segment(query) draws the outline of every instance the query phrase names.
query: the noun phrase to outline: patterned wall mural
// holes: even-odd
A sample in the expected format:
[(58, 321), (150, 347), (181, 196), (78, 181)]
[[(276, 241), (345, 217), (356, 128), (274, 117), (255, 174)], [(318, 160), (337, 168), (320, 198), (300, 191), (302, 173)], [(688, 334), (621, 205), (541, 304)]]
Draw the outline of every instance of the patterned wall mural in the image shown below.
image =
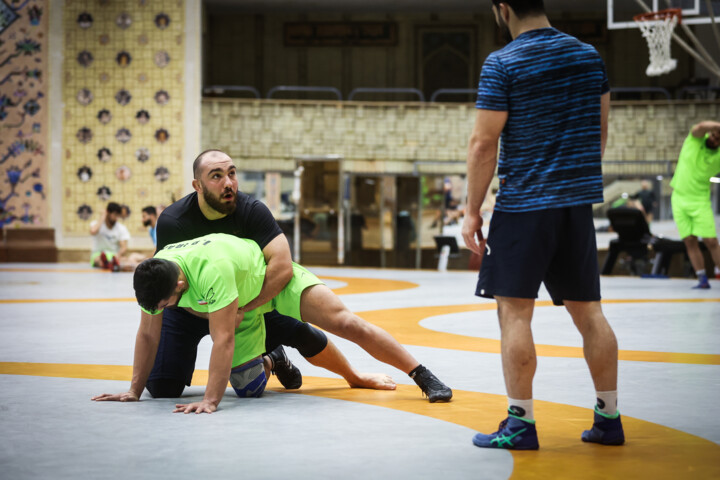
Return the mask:
[(63, 224), (66, 233), (86, 235), (90, 220), (99, 216), (110, 201), (129, 206), (130, 216), (123, 221), (132, 233), (139, 234), (144, 231), (140, 219), (141, 208), (150, 205), (165, 207), (182, 193), (183, 128), (184, 2), (180, 0), (67, 0), (64, 12), (65, 47), (63, 97), (64, 101), (63, 162), (63, 185), (64, 191)]
[(47, 131), (48, 119), (47, 96), (47, 0), (0, 0), (0, 228), (35, 226), (48, 226), (47, 179)]

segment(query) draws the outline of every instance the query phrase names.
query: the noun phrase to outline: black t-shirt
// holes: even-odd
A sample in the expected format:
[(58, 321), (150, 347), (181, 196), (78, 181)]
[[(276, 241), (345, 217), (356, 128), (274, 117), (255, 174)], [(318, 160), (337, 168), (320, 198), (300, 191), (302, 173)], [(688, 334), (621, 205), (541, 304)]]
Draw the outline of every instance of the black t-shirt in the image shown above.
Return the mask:
[(641, 190), (634, 195), (634, 198), (638, 198), (643, 206), (646, 213), (652, 213), (653, 207), (656, 201), (655, 193), (650, 190)]
[(216, 220), (210, 220), (205, 217), (200, 209), (197, 197), (197, 192), (193, 192), (163, 210), (157, 221), (157, 251), (169, 244), (188, 240), (212, 233), (223, 233), (254, 240), (262, 249), (282, 232), (268, 208), (262, 202), (253, 199), (244, 193), (238, 192), (235, 211), (231, 214)]

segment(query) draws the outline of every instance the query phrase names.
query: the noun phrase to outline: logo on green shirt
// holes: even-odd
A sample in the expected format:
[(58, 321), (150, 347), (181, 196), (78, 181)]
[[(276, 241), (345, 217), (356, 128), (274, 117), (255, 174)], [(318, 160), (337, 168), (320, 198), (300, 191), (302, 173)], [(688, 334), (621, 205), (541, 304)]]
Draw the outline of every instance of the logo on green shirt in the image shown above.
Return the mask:
[(208, 290), (204, 300), (200, 300), (198, 303), (202, 305), (206, 305), (210, 304), (211, 305), (215, 303), (215, 301), (214, 297), (215, 293), (212, 287)]

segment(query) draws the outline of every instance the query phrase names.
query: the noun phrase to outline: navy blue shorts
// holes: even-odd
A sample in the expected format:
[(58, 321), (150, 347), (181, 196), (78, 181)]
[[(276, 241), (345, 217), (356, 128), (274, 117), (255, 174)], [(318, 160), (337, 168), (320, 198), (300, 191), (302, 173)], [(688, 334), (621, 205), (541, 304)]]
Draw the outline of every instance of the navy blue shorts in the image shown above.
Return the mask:
[(600, 301), (600, 288), (596, 241), (591, 205), (569, 207), (525, 212), (509, 212), (495, 211), (492, 216), (486, 249), (477, 284), (476, 295), (487, 298), (498, 296), (520, 298), (537, 298), (540, 284), (544, 283), (555, 305), (563, 305), (563, 300), (578, 301)]
[[(154, 365), (147, 381), (173, 379), (181, 382), (185, 385), (190, 385), (195, 367), (198, 345), (204, 336), (209, 335), (208, 320), (196, 316), (180, 308), (168, 308), (163, 311), (162, 330)], [(327, 338), (323, 332), (294, 318), (282, 315), (275, 311), (265, 313), (266, 341), (266, 351), (270, 352), (282, 344), (298, 349), (303, 356), (314, 356), (327, 346)]]
[(195, 366), (198, 344), (204, 336), (209, 335), (209, 324), (208, 320), (196, 316), (180, 308), (165, 308), (163, 312), (161, 335), (153, 368), (149, 376), (148, 381), (163, 379), (173, 379), (182, 381), (186, 385), (190, 386)]

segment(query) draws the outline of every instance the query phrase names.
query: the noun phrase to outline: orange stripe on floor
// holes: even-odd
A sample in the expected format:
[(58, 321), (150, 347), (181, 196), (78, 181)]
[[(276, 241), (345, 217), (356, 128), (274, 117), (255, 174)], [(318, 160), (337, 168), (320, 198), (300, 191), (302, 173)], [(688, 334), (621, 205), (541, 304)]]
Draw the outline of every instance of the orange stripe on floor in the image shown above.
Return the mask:
[[(401, 308), (358, 312), (361, 317), (387, 331), (402, 344), (467, 351), (500, 354), (500, 340), (494, 339), (468, 336), (426, 329), (419, 325), (420, 321), (433, 316), (464, 312), (496, 310), (497, 306), (494, 302), (480, 304)], [(712, 354), (619, 350), (619, 360), (631, 361), (710, 365), (720, 365), (720, 355)], [(584, 358), (582, 347), (563, 346), (536, 344), (536, 355), (543, 357)], [(27, 303), (56, 303), (125, 302), (135, 302), (134, 298), (106, 298), (104, 299), (12, 299), (0, 300), (0, 304)], [(683, 303), (720, 302), (720, 299), (621, 299), (617, 300), (604, 300), (603, 303)], [(542, 307), (553, 306), (551, 301), (538, 301), (535, 306)], [(344, 277), (333, 277), (334, 280), (351, 280)], [(364, 287), (360, 286), (355, 293), (359, 293)], [(343, 286), (339, 290), (349, 288)]]
[[(535, 411), (539, 433), (540, 451), (512, 452), (514, 463), (511, 479), (646, 478), (675, 480), (679, 478), (720, 478), (720, 446), (702, 438), (667, 427), (631, 417), (622, 417), (628, 443), (621, 447), (607, 447), (580, 442), (580, 433), (591, 426), (592, 410), (550, 402), (535, 400)], [(399, 385), (397, 391), (379, 391), (348, 388), (344, 380), (313, 377), (304, 377), (302, 389), (291, 391), (282, 390), (274, 376), (269, 383), (271, 390), (360, 403), (421, 415), (467, 427), (473, 431), (494, 432), (506, 409), (506, 396), (455, 390), (452, 403), (430, 405), (415, 386)], [(132, 373), (131, 366), (0, 362), (0, 374), (130, 381)], [(202, 386), (207, 383), (207, 370), (196, 370), (193, 385)], [(88, 397), (103, 392), (87, 392)], [(473, 433), (469, 432), (467, 441), (469, 445)]]
[[(497, 306), (495, 302), (478, 304), (423, 307), (414, 307), (356, 312), (364, 319), (386, 330), (402, 344), (497, 354), (501, 353), (500, 340), (487, 338), (474, 337), (426, 329), (419, 324), (423, 319), (439, 315), (466, 312), (496, 310)], [(720, 355), (709, 354), (619, 350), (619, 360), (653, 362), (714, 365), (720, 365)], [(582, 347), (561, 346), (536, 344), (536, 352), (538, 356), (549, 357), (584, 358)], [(720, 299), (702, 299), (682, 300), (674, 299), (652, 300), (607, 300), (602, 303), (640, 303), (644, 302), (667, 303), (702, 302), (720, 302)], [(542, 307), (553, 306), (551, 301), (538, 301), (535, 306)]]
[[(338, 295), (385, 292), (416, 288), (418, 284), (405, 281), (376, 279), (372, 278), (338, 277), (330, 277), (324, 276), (320, 279), (334, 280), (346, 283), (346, 285), (332, 290)], [(98, 302), (135, 302), (135, 298), (101, 298), (97, 299), (0, 299), (0, 304), (41, 303), (75, 303)], [(62, 272), (59, 270), (43, 270), (49, 272)], [(86, 269), (81, 272), (87, 272), (92, 273), (94, 272)], [(16, 270), (19, 271), (30, 271), (28, 270)]]
[(101, 273), (105, 274), (110, 273), (114, 273), (109, 270), (105, 270), (97, 268), (96, 269), (90, 268), (68, 268), (60, 269), (38, 268), (0, 268), (0, 272), (43, 273), (92, 273), (94, 274)]
[(91, 298), (79, 299), (74, 299), (4, 299), (0, 300), (0, 304), (12, 304), (35, 303), (77, 303), (100, 302), (98, 303), (107, 302), (137, 302), (136, 298)]
[(338, 295), (385, 292), (409, 289), (418, 288), (418, 284), (406, 281), (371, 278), (343, 277), (327, 276), (322, 276), (321, 279), (333, 280), (347, 283), (346, 287), (340, 287), (332, 290)]
[[(622, 416), (627, 442), (623, 447), (611, 447), (582, 443), (580, 433), (592, 425), (592, 410), (550, 402), (535, 400), (534, 407), (539, 436), (540, 450), (527, 452), (512, 452), (514, 463), (511, 479), (569, 479), (646, 478), (676, 480), (680, 478), (720, 478), (720, 445), (690, 434), (639, 419)], [(419, 388), (400, 384), (397, 391), (374, 391), (347, 388), (342, 380), (304, 377), (303, 387), (296, 393), (373, 405), (413, 413), (464, 426), (485, 433), (495, 432), (507, 409), (506, 396), (455, 390), (452, 402), (445, 404), (431, 404), (420, 397)], [(478, 464), (478, 478), (483, 478), (482, 466)], [(467, 440), (469, 445), (474, 433), (470, 433)], [(274, 391), (285, 391), (280, 387), (274, 387)]]

